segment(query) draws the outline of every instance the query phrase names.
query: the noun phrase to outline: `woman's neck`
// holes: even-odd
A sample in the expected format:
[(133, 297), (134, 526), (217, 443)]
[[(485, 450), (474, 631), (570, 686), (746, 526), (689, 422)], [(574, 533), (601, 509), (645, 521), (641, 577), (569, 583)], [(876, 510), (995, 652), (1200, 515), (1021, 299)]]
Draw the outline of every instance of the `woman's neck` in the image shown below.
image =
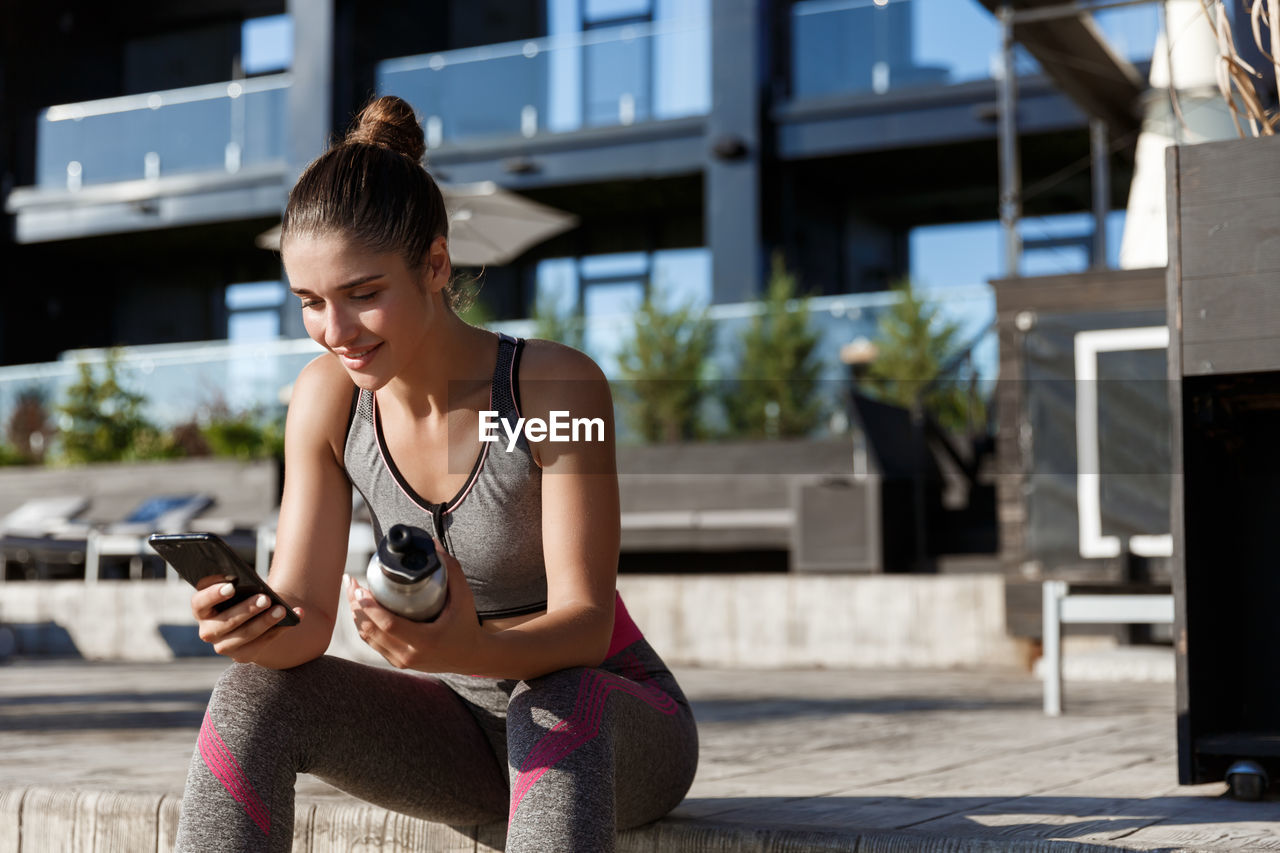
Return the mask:
[(447, 416), (450, 407), (450, 397), (457, 398), (475, 383), (481, 382), (487, 385), (491, 378), (497, 350), (497, 336), (486, 330), (469, 325), (450, 310), (444, 309), (441, 314), (437, 329), (426, 339), (413, 364), (378, 391), (379, 402), (383, 405), (390, 403), (402, 408), (415, 419)]

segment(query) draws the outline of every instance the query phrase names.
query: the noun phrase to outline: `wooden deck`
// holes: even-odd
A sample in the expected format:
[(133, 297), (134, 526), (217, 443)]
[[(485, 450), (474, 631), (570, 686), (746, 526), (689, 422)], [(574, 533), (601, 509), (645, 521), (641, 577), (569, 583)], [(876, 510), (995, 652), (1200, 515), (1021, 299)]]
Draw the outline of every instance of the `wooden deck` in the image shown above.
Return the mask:
[[(1222, 783), (1189, 788), (1176, 785), (1172, 684), (1068, 683), (1064, 717), (1044, 717), (1039, 682), (1018, 673), (913, 671), (750, 671), (690, 669), (678, 672), (699, 717), (702, 746), (699, 774), (687, 801), (660, 823), (620, 835), (620, 851), (1112, 851), (1280, 851), (1280, 796), (1250, 804), (1225, 798)], [(208, 689), (221, 667), (217, 660), (155, 664), (13, 664), (0, 671), (0, 849), (15, 850), (14, 804), (27, 789), (27, 808), (72, 811), (90, 801), (71, 791), (153, 792), (151, 826), (159, 803), (159, 844), (131, 849), (163, 849)], [(337, 829), (405, 826), (308, 777), (301, 778), (299, 850), (338, 849)], [(501, 828), (477, 827), (456, 836), (447, 849), (501, 850)], [(71, 819), (26, 814), (24, 826), (69, 827)], [(388, 836), (381, 850), (413, 849)], [(420, 827), (402, 837), (439, 838)]]

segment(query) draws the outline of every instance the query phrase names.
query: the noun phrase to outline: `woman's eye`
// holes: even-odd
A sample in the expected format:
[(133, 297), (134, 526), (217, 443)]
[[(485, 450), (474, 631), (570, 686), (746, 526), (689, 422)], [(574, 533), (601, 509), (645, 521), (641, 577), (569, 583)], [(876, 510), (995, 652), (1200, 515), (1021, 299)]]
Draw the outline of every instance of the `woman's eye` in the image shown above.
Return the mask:
[(301, 302), (301, 307), (304, 309), (314, 307), (322, 304), (320, 300), (310, 299), (303, 298)]
[(373, 290), (365, 292), (359, 292), (351, 294), (351, 300), (359, 302), (366, 302), (372, 300), (378, 292)]

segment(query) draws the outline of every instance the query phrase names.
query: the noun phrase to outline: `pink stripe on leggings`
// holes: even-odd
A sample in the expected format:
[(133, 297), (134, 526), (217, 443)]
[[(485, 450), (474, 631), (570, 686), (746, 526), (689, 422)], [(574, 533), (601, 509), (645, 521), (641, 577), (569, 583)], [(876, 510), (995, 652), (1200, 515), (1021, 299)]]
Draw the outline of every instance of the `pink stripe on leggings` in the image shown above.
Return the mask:
[(676, 703), (668, 695), (654, 687), (629, 680), (603, 671), (590, 670), (583, 675), (572, 714), (552, 728), (535, 745), (520, 766), (512, 792), (509, 820), (513, 819), (521, 802), (532, 786), (548, 771), (567, 756), (598, 735), (607, 698), (615, 690), (626, 693), (642, 700), (664, 715), (674, 715), (677, 710)]
[(615, 614), (613, 631), (610, 644), (606, 653), (606, 660), (642, 638), (643, 634), (631, 618), (619, 593), (615, 591)]
[(198, 749), (206, 765), (235, 801), (241, 805), (249, 817), (263, 831), (264, 835), (269, 835), (270, 825), (269, 811), (254, 789), (233, 755), (216, 730), (209, 714), (206, 712), (198, 740)]

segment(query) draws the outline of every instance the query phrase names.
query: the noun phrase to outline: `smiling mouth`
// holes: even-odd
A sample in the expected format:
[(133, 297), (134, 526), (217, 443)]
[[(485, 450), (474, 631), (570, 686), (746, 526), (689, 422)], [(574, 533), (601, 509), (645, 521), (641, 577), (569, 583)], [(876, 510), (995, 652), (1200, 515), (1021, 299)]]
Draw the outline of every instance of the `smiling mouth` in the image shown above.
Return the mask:
[(344, 363), (354, 367), (358, 367), (363, 366), (380, 347), (381, 343), (359, 351), (348, 351), (338, 352), (337, 354)]

